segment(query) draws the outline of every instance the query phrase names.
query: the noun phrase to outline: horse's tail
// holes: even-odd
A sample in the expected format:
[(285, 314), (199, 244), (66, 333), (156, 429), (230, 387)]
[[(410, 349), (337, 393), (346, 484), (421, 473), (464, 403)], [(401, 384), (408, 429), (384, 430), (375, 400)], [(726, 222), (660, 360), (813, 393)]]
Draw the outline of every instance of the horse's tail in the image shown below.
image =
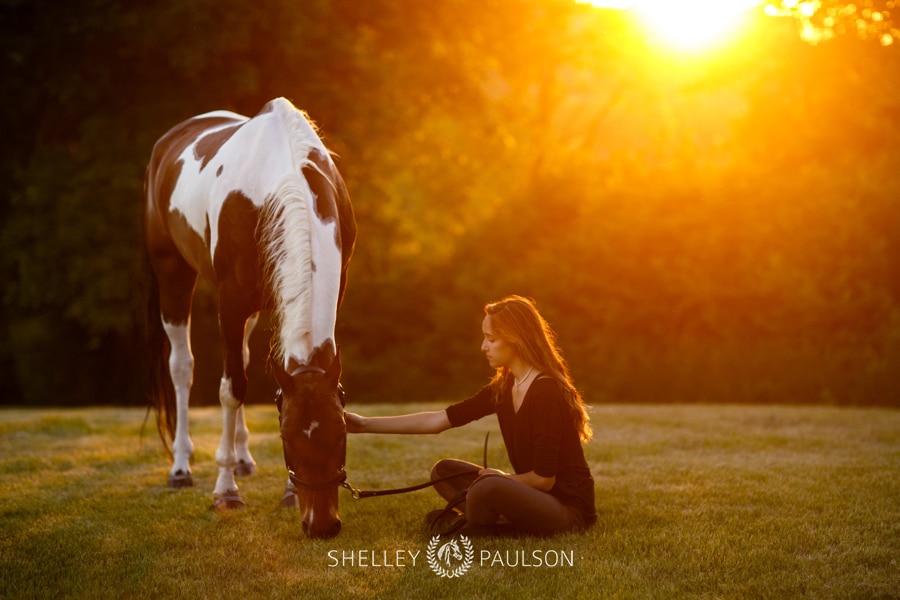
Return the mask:
[(150, 266), (148, 257), (145, 263), (149, 282), (146, 301), (147, 308), (145, 329), (146, 333), (145, 347), (147, 354), (148, 380), (147, 384), (149, 408), (156, 410), (158, 432), (168, 455), (172, 457), (171, 442), (174, 438), (177, 417), (175, 392), (168, 364), (171, 346), (162, 324), (158, 278)]

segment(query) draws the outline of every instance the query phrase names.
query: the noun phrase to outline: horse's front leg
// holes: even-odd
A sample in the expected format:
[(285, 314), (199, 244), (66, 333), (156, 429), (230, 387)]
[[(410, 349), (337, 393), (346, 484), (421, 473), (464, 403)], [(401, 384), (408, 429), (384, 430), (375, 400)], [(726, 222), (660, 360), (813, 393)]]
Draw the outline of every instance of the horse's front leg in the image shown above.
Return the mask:
[(246, 435), (246, 426), (243, 420), (243, 400), (246, 394), (247, 381), (244, 369), (243, 348), (246, 314), (236, 310), (227, 297), (220, 294), (220, 327), (224, 346), (225, 364), (224, 372), (220, 385), (219, 394), (223, 417), (222, 437), (216, 455), (218, 475), (214, 492), (214, 508), (225, 510), (244, 508), (245, 504), (239, 493), (235, 478), (235, 469), (238, 464), (236, 444), (239, 417)]
[(214, 491), (214, 505), (216, 509), (225, 510), (244, 508), (245, 504), (239, 493), (234, 474), (237, 463), (235, 443), (236, 424), (238, 413), (241, 407), (241, 402), (234, 396), (232, 382), (226, 374), (221, 380), (219, 393), (223, 419), (222, 435), (219, 447), (216, 453), (216, 460), (218, 467), (218, 475)]
[[(246, 424), (244, 407), (240, 406), (237, 413), (235, 439), (237, 464), (236, 462), (235, 473), (239, 477), (252, 475), (256, 473), (256, 463), (249, 450), (249, 431)], [(249, 364), (250, 356), (249, 341), (251, 335), (259, 320), (259, 316), (257, 312), (248, 320), (244, 331), (242, 351), (243, 365), (245, 374)]]

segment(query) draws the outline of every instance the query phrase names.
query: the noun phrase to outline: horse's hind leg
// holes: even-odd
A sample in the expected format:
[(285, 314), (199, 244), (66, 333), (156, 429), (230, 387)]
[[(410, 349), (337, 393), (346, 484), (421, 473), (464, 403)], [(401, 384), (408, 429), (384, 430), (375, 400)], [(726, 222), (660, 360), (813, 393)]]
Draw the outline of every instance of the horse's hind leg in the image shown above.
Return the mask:
[(194, 448), (189, 432), (189, 396), (192, 383), (194, 362), (190, 342), (190, 313), (193, 293), (197, 275), (180, 257), (172, 253), (167, 257), (157, 260), (157, 271), (160, 284), (160, 307), (163, 326), (170, 343), (169, 370), (175, 392), (176, 412), (176, 425), (172, 447), (173, 453), (173, 464), (169, 473), (168, 486), (178, 488), (193, 485), (190, 463)]
[(164, 328), (171, 345), (169, 367), (176, 395), (176, 428), (173, 443), (173, 464), (168, 477), (168, 486), (174, 488), (189, 487), (193, 485), (190, 463), (194, 448), (189, 432), (188, 404), (193, 370), (193, 357), (190, 345), (190, 319), (180, 324), (164, 323)]
[[(249, 431), (246, 424), (243, 404), (237, 411), (236, 420), (235, 439), (236, 457), (235, 476), (248, 476), (256, 473), (256, 464), (249, 450)], [(259, 320), (259, 314), (255, 313), (248, 321), (245, 328), (243, 343), (243, 362), (245, 373), (248, 366), (250, 357), (249, 348), (249, 339)]]

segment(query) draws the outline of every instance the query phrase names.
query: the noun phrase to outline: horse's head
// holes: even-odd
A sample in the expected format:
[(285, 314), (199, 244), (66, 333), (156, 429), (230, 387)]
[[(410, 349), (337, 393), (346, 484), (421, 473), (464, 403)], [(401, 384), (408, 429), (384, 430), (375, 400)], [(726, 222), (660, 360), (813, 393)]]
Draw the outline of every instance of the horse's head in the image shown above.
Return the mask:
[(451, 561), (451, 559), (462, 560), (464, 557), (457, 544), (456, 540), (451, 540), (443, 545), (438, 551), (438, 559), (449, 565)]
[(281, 389), (277, 400), (279, 411), (285, 461), (300, 501), (304, 530), (309, 538), (328, 538), (337, 535), (341, 527), (338, 511), (338, 488), (345, 479), (346, 433), (343, 392), (339, 384), (341, 372), (340, 356), (338, 352), (326, 369), (315, 366), (301, 366), (288, 373), (280, 364), (275, 367), (276, 379)]

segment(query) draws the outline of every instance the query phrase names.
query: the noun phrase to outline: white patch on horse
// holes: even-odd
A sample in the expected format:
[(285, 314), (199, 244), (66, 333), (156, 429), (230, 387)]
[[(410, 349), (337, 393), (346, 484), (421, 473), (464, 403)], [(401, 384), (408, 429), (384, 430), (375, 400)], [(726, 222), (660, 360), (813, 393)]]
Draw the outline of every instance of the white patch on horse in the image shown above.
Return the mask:
[(303, 433), (306, 434), (309, 439), (311, 439), (312, 434), (313, 430), (317, 428), (320, 424), (316, 421), (312, 421), (309, 428), (305, 430), (303, 430)]
[(312, 287), (318, 291), (312, 302), (312, 315), (311, 330), (313, 347), (318, 347), (331, 340), (333, 353), (337, 350), (333, 343), (335, 336), (334, 328), (337, 316), (337, 301), (340, 291), (340, 276), (342, 265), (342, 250), (336, 245), (338, 223), (335, 219), (327, 223), (323, 222), (313, 210), (311, 219), (312, 259), (316, 267), (311, 273)]

